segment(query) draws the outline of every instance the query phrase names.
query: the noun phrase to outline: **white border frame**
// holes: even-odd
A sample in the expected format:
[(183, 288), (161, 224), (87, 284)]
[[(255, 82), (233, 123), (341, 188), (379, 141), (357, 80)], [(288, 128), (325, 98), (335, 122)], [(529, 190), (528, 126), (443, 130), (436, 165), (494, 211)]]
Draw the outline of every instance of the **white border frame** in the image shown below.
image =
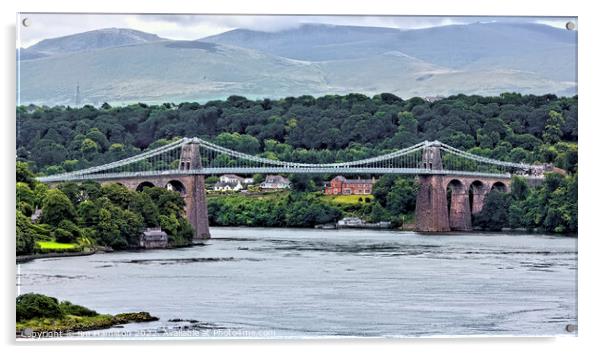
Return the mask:
[(24, 344), (14, 345), (14, 297), (15, 291), (14, 240), (14, 216), (15, 80), (15, 12), (50, 12), (177, 13), (298, 14), (434, 15), (557, 16), (579, 16), (579, 54), (578, 58), (580, 102), (579, 126), (580, 172), (579, 224), (580, 228), (579, 257), (579, 337), (539, 338), (478, 338), (381, 340), (375, 339), (359, 340), (255, 341), (216, 342), (134, 341), (116, 344), (120, 349), (159, 353), (170, 350), (169, 346), (177, 344), (177, 351), (197, 351), (210, 348), (194, 348), (191, 344), (208, 346), (215, 351), (242, 349), (249, 353), (283, 352), (304, 352), (320, 348), (325, 350), (341, 349), (347, 352), (363, 352), (370, 346), (378, 346), (379, 352), (393, 352), (403, 348), (413, 353), (432, 352), (482, 353), (484, 349), (489, 353), (533, 351), (552, 353), (573, 353), (593, 348), (597, 341), (600, 316), (598, 278), (600, 243), (602, 236), (597, 233), (598, 202), (602, 197), (596, 178), (597, 167), (596, 144), (602, 116), (598, 108), (600, 77), (600, 14), (593, 1), (542, 1), (508, 0), (503, 1), (435, 0), (396, 2), (383, 0), (301, 1), (253, 0), (196, 1), (176, 0), (162, 1), (124, 0), (106, 0), (93, 2), (62, 0), (23, 0), (2, 2), (3, 47), (2, 72), (5, 79), (1, 94), (4, 116), (2, 120), (4, 181), (2, 195), (10, 201), (3, 204), (1, 215), (5, 231), (2, 235), (4, 255), (2, 303), (4, 308), (0, 330), (4, 337), (3, 343), (9, 351), (21, 351), (29, 353), (46, 353), (53, 351), (64, 353), (99, 352), (114, 349), (105, 347), (109, 342)]

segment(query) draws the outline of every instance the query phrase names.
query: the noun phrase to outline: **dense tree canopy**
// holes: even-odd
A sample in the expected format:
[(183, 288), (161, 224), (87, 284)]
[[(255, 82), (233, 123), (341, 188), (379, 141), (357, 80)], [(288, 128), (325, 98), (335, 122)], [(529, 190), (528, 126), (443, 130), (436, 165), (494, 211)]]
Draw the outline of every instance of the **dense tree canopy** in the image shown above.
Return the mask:
[(34, 293), (28, 293), (17, 296), (16, 300), (16, 322), (24, 321), (35, 318), (47, 319), (60, 319), (67, 315), (84, 316), (94, 316), (98, 313), (83, 306), (74, 304), (68, 301), (59, 302), (56, 298)]
[(550, 173), (545, 176), (543, 184), (533, 188), (528, 187), (524, 178), (514, 177), (512, 181), (512, 190), (509, 194), (493, 191), (486, 196), (485, 202), (482, 212), (476, 215), (475, 224), (483, 229), (499, 231), (503, 228), (523, 228), (529, 230), (540, 229), (547, 232), (560, 233), (576, 233), (578, 229), (578, 195), (577, 174), (564, 177), (558, 174)]
[(576, 166), (577, 116), (577, 97), (559, 98), (553, 95), (540, 96), (511, 94), (489, 97), (457, 95), (434, 102), (427, 102), (420, 98), (404, 100), (390, 94), (377, 95), (371, 98), (360, 94), (350, 94), (345, 96), (331, 95), (316, 98), (309, 96), (293, 97), (277, 100), (268, 99), (253, 101), (235, 95), (224, 101), (212, 101), (205, 104), (187, 103), (150, 106), (142, 104), (118, 107), (95, 108), (87, 105), (82, 108), (21, 106), (17, 110), (18, 127), (17, 152), (19, 160), (31, 162), (32, 170), (47, 173), (68, 171), (119, 159), (183, 136), (199, 136), (229, 148), (253, 154), (262, 154), (266, 157), (303, 162), (327, 162), (353, 160), (412, 145), (423, 140), (439, 140), (465, 150), (505, 160), (532, 162), (554, 162), (559, 166), (569, 169)]
[[(169, 242), (172, 246), (187, 245), (191, 243), (194, 231), (184, 215), (184, 202), (178, 193), (161, 188), (146, 188), (142, 191), (132, 191), (119, 184), (101, 185), (95, 182), (75, 183), (64, 183), (52, 189), (32, 179), (25, 179), (21, 176), (29, 175), (27, 168), (17, 168), (17, 180), (28, 180), (29, 182), (17, 182), (17, 210), (16, 239), (18, 255), (30, 254), (36, 250), (36, 241), (54, 241), (62, 243), (92, 243), (119, 249), (138, 247), (139, 237), (144, 228), (160, 226), (168, 235)], [(35, 208), (41, 208), (41, 219), (34, 223), (29, 217)]]

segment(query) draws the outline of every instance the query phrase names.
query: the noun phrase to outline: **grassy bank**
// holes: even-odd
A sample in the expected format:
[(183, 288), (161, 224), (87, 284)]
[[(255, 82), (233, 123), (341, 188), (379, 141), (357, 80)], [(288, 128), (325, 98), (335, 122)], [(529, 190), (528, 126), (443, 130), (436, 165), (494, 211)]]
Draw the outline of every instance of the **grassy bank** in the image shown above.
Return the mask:
[(84, 331), (104, 329), (123, 324), (138, 322), (147, 322), (159, 320), (158, 318), (151, 315), (147, 312), (124, 313), (115, 315), (105, 314), (99, 314), (95, 311), (79, 305), (73, 304), (67, 301), (60, 302), (55, 298), (39, 294), (27, 293), (16, 298), (16, 335), (29, 336), (36, 332), (65, 332)]
[(72, 250), (79, 248), (79, 245), (76, 243), (62, 243), (54, 241), (37, 241), (36, 243), (39, 248), (43, 251), (50, 251), (55, 252), (59, 251)]
[(352, 205), (360, 205), (367, 204), (374, 200), (374, 195), (325, 195), (320, 198), (323, 200), (333, 204)]
[(84, 331), (106, 329), (118, 325), (137, 322), (147, 322), (159, 320), (158, 319), (147, 312), (137, 312), (133, 313), (125, 313), (114, 315), (104, 314), (100, 314), (92, 316), (83, 316), (67, 315), (62, 318), (36, 318), (16, 323), (16, 333), (22, 333), (27, 329), (35, 332), (63, 332)]

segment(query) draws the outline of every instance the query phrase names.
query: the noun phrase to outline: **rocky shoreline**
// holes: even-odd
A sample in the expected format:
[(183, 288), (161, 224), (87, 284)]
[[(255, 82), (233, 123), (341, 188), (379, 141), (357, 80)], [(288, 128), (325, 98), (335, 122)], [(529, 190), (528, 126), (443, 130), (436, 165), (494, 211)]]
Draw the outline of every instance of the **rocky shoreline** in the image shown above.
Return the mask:
[(45, 253), (26, 255), (16, 256), (16, 263), (20, 263), (27, 262), (37, 259), (49, 258), (64, 257), (69, 257), (86, 256), (95, 254), (98, 250), (90, 250), (92, 251), (72, 252), (65, 252)]
[[(87, 256), (92, 255), (98, 253), (110, 253), (115, 252), (111, 247), (105, 247), (98, 246), (93, 249), (88, 251), (72, 252), (62, 252), (40, 253), (16, 256), (16, 264), (28, 262), (37, 259), (51, 258), (66, 257), (70, 257)], [(188, 245), (170, 246), (164, 249), (172, 249), (185, 248), (195, 246), (203, 246), (206, 244), (202, 241), (195, 241)], [(143, 251), (145, 248), (131, 248), (131, 249), (122, 250), (126, 252), (131, 251)]]

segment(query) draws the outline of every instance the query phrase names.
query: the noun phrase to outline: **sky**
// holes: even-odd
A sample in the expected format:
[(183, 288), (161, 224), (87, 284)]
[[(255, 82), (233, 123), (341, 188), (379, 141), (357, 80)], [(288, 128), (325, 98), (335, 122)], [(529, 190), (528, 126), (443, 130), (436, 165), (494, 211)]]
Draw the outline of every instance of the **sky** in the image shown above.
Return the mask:
[[(564, 28), (567, 21), (577, 22), (575, 18), (545, 17), (443, 17), (391, 16), (315, 16), (235, 15), (143, 14), (51, 14), (21, 13), (17, 19), (17, 47), (28, 47), (44, 39), (59, 37), (92, 30), (112, 27), (133, 29), (155, 34), (167, 39), (184, 40), (193, 40), (239, 28), (271, 32), (298, 27), (303, 23), (316, 23), (397, 28), (401, 30), (425, 28), (448, 25), (495, 21), (538, 23)], [(27, 18), (27, 26), (23, 25), (23, 18)]]

